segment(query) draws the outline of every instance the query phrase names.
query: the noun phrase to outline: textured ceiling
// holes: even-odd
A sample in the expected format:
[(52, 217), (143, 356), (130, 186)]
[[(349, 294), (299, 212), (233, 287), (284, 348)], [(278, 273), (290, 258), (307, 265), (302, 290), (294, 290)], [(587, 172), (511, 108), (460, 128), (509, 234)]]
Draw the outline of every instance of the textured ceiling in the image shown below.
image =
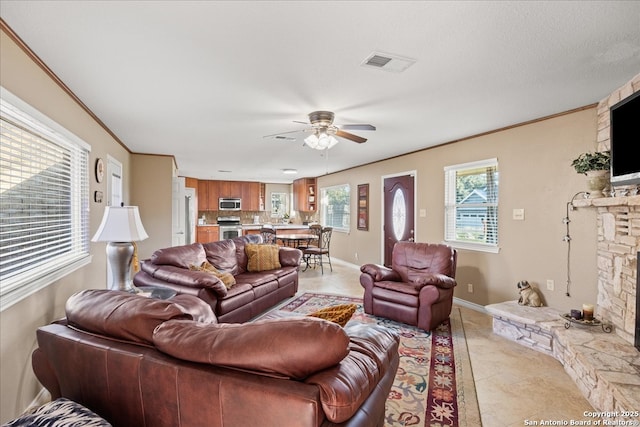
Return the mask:
[[(316, 1), (31, 1), (0, 1), (1, 18), (132, 152), (174, 155), (181, 175), (199, 178), (290, 182), (291, 176), (282, 174), (282, 169), (297, 168), (300, 176), (317, 176), (595, 103), (640, 72), (640, 2), (603, 1), (540, 2)], [(318, 109), (336, 112), (335, 123), (371, 123), (377, 130), (352, 132), (370, 139), (362, 145), (344, 139), (327, 154), (303, 146), (304, 133), (286, 134), (296, 141), (278, 140), (262, 136), (303, 129), (307, 114)], [(374, 50), (417, 60), (403, 73), (386, 72), (360, 65)]]

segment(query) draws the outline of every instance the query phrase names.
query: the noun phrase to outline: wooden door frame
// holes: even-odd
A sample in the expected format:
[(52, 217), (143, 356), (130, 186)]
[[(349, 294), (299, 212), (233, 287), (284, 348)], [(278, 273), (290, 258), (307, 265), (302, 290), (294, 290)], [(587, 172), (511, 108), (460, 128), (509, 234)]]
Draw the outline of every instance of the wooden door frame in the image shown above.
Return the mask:
[(380, 237), (380, 264), (382, 265), (384, 262), (385, 241), (384, 240), (384, 208), (385, 210), (384, 201), (384, 187), (385, 179), (409, 175), (413, 177), (414, 181), (414, 192), (413, 196), (414, 202), (414, 239), (418, 231), (417, 218), (417, 187), (418, 189), (417, 180), (418, 172), (416, 169), (410, 170), (381, 176), (380, 187), (380, 201), (381, 205), (380, 214), (381, 219), (379, 233)]

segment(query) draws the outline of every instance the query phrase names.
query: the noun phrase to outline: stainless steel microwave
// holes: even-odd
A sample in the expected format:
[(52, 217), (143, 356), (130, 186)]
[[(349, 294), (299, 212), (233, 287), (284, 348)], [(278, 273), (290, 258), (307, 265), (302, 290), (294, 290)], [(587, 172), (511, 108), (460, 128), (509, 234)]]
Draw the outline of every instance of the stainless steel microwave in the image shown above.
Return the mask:
[(237, 211), (241, 210), (241, 199), (239, 198), (219, 198), (219, 210), (232, 210)]

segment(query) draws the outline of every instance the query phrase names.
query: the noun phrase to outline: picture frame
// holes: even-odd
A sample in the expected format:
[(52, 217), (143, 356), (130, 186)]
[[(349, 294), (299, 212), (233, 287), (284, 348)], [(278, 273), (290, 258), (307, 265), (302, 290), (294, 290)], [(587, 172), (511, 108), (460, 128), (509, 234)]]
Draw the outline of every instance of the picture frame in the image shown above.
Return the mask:
[(368, 198), (369, 192), (369, 184), (359, 184), (357, 187), (357, 230), (368, 231), (369, 227), (369, 202)]

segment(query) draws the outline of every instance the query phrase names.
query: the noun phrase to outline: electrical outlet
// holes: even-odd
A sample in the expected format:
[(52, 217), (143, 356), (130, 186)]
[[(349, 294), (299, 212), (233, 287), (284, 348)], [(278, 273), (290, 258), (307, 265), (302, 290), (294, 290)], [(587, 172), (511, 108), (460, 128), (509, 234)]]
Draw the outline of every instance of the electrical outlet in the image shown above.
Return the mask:
[(468, 293), (473, 293), (473, 284), (469, 283), (468, 286)]
[(358, 252), (355, 252), (355, 259), (356, 261), (359, 260)]
[(546, 283), (547, 287), (547, 290), (553, 291), (555, 286), (554, 280), (550, 279), (547, 279)]

